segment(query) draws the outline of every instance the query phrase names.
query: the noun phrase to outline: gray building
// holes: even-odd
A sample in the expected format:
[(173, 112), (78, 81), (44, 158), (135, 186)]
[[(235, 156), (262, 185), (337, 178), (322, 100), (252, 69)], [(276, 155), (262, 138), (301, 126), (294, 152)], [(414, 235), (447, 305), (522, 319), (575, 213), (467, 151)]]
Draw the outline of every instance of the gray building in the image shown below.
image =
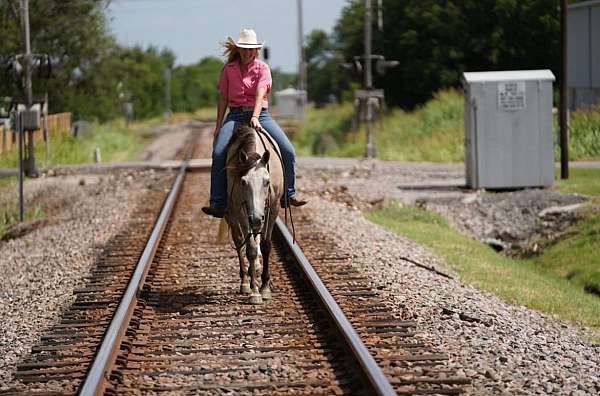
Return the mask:
[(568, 49), (568, 91), (569, 107), (572, 111), (578, 108), (600, 105), (600, 0), (593, 0), (579, 3), (568, 6), (568, 36), (567, 41)]

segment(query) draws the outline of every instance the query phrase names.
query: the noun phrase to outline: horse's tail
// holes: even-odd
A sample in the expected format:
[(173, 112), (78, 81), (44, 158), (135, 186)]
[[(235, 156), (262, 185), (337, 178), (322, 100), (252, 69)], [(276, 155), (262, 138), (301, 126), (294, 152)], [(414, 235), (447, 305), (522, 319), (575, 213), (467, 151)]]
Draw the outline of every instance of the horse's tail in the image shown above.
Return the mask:
[(228, 240), (228, 235), (229, 229), (227, 221), (223, 218), (222, 217), (219, 223), (219, 227), (217, 237), (217, 244), (226, 244)]

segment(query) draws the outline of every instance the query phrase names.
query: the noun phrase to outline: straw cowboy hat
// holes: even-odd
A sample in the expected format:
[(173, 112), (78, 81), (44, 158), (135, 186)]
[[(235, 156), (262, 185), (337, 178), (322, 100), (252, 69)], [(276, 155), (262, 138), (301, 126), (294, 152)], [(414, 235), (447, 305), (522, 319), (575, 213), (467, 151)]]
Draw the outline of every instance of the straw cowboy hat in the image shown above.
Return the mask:
[(257, 40), (257, 35), (253, 29), (243, 29), (239, 34), (237, 42), (230, 37), (227, 38), (228, 41), (234, 45), (239, 48), (260, 48), (264, 45), (264, 41), (259, 43)]

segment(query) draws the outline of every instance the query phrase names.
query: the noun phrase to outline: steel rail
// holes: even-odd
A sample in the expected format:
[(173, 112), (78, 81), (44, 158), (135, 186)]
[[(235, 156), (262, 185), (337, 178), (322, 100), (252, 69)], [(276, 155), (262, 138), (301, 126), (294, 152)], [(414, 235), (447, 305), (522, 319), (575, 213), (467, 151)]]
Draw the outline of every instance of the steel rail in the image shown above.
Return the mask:
[(120, 346), (120, 341), (128, 326), (139, 295), (142, 290), (146, 276), (153, 260), (160, 241), (172, 212), (181, 189), (188, 164), (187, 160), (182, 164), (173, 186), (166, 199), (158, 219), (155, 224), (144, 250), (135, 268), (133, 275), (105, 334), (102, 342), (88, 371), (86, 378), (79, 391), (79, 395), (98, 395), (103, 394), (113, 366), (118, 354)]
[(277, 229), (284, 239), (297, 261), (304, 274), (328, 312), (336, 326), (346, 341), (356, 360), (359, 364), (373, 389), (377, 395), (397, 395), (392, 386), (381, 370), (353, 327), (344, 314), (342, 310), (321, 280), (316, 272), (298, 245), (294, 241), (289, 231), (283, 221), (278, 217), (276, 221)]

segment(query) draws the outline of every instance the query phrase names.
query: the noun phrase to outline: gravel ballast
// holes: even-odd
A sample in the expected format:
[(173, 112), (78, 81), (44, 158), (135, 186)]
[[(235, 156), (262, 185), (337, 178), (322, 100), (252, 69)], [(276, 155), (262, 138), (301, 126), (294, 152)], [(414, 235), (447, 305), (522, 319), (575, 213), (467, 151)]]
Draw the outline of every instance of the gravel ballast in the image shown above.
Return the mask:
[(448, 274), (443, 262), (425, 249), (413, 242), (395, 235), (365, 220), (360, 211), (350, 209), (344, 204), (313, 198), (309, 207), (317, 231), (325, 233), (334, 238), (339, 247), (337, 254), (351, 254), (356, 267), (372, 279), (384, 286), (384, 294), (393, 301), (396, 310), (405, 314), (407, 319), (415, 319), (418, 323), (419, 335), (451, 356), (450, 364), (473, 381), (470, 394), (546, 394), (588, 395), (600, 393), (600, 345), (587, 343), (585, 331), (570, 324), (558, 321), (523, 307), (512, 306), (489, 294), (411, 263), (412, 261)]
[(7, 383), (19, 360), (26, 355), (45, 330), (58, 321), (61, 313), (74, 299), (73, 290), (83, 285), (88, 274), (102, 248), (130, 219), (130, 214), (148, 190), (162, 185), (159, 181), (169, 174), (150, 171), (139, 172), (123, 172), (107, 175), (81, 175), (39, 179), (25, 183), (26, 203), (42, 198), (52, 214), (48, 222), (20, 237), (0, 242), (0, 271), (4, 280), (0, 283), (0, 324), (0, 390)]
[[(522, 307), (512, 306), (491, 295), (416, 265), (410, 261), (453, 275), (439, 258), (415, 243), (395, 235), (365, 220), (360, 210), (376, 207), (391, 199), (413, 204), (424, 201), (426, 208), (458, 201), (472, 209), (479, 201), (494, 206), (483, 198), (465, 199), (473, 194), (462, 189), (464, 178), (462, 165), (403, 164), (390, 162), (324, 159), (299, 159), (298, 186), (301, 193), (310, 196), (310, 203), (305, 207), (314, 219), (316, 229), (331, 236), (336, 242), (340, 252), (351, 255), (357, 268), (382, 285), (382, 292), (406, 318), (417, 320), (419, 335), (451, 356), (450, 364), (473, 380), (472, 394), (561, 394), (586, 395), (600, 392), (600, 346), (589, 342), (586, 330)], [(72, 302), (72, 290), (83, 284), (97, 255), (103, 247), (123, 226), (148, 189), (159, 188), (172, 172), (122, 171), (109, 174), (90, 174), (42, 178), (27, 183), (28, 200), (47, 198), (52, 209), (48, 214), (48, 222), (6, 241), (0, 241), (0, 268), (3, 278), (0, 288), (0, 390), (10, 381), (17, 363), (25, 357), (44, 331), (59, 320), (60, 312)], [(472, 227), (475, 234), (496, 225), (482, 221), (483, 227)], [(13, 197), (0, 197), (0, 203), (17, 202)], [(546, 206), (542, 205), (532, 213), (557, 203), (554, 196)], [(151, 159), (161, 155), (154, 152), (144, 158)], [(454, 210), (446, 210), (447, 214), (458, 216)], [(579, 198), (564, 203), (581, 202)]]

